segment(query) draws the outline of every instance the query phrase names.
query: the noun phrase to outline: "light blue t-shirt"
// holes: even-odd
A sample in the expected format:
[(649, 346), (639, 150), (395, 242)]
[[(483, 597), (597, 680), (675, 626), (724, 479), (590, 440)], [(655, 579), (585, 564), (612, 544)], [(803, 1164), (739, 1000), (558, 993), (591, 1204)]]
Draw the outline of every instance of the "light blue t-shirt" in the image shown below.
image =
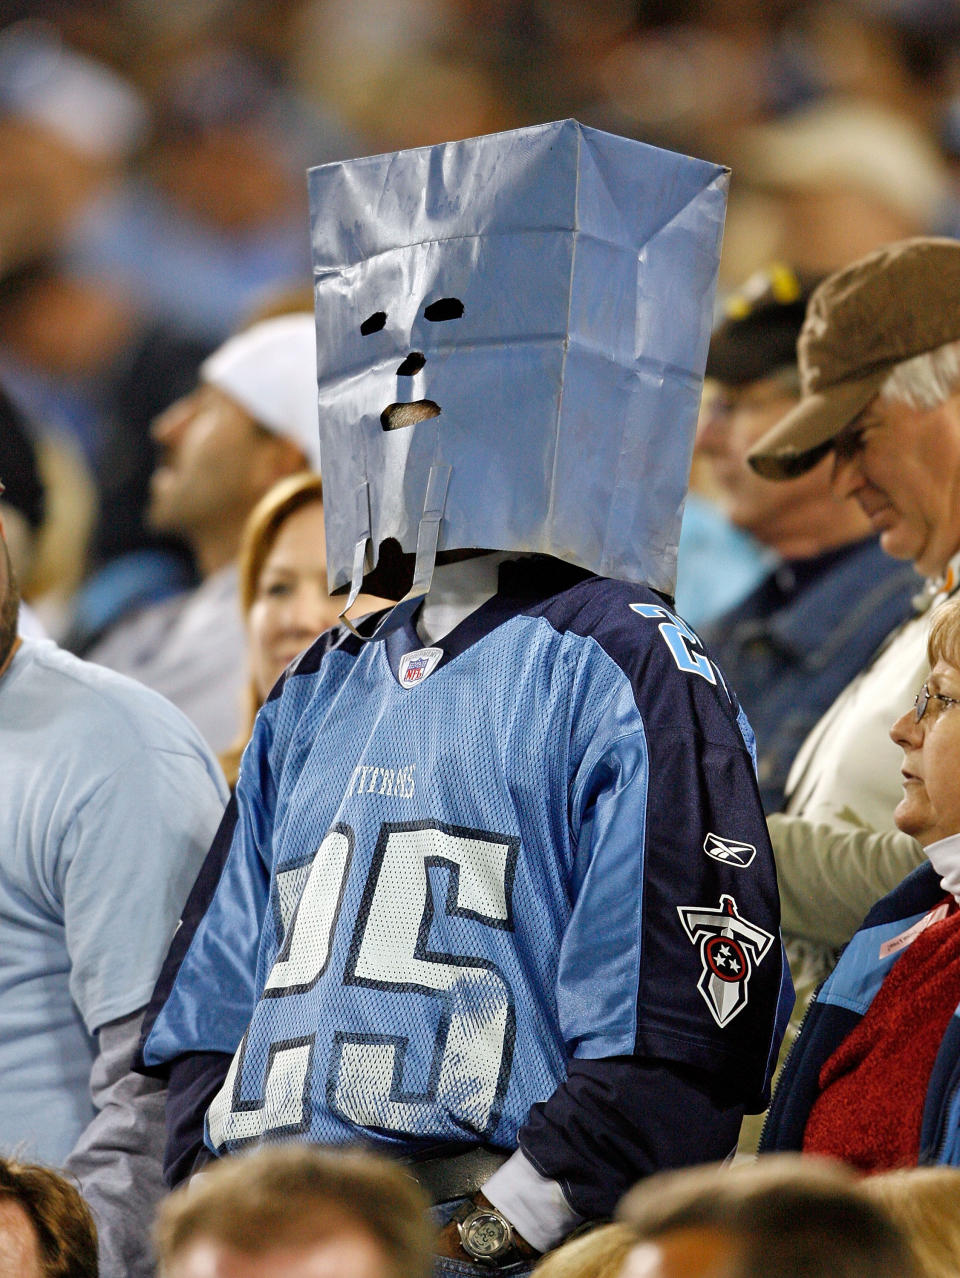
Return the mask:
[(94, 1114), (88, 1087), (98, 1028), (146, 1004), (187, 894), (220, 819), (227, 795), (220, 770), (195, 727), (164, 698), (118, 674), (75, 658), (47, 640), (24, 640), (0, 683), (0, 1096), (0, 1150), (54, 1164), (61, 1164)]

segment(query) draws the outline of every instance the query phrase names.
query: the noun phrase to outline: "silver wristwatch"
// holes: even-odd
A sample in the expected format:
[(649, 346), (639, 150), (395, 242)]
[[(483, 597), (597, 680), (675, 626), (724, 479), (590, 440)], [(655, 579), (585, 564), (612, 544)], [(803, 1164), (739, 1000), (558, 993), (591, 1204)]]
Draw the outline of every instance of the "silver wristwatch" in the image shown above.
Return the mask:
[(477, 1264), (494, 1269), (503, 1270), (519, 1264), (524, 1259), (515, 1244), (513, 1227), (507, 1219), (494, 1208), (467, 1202), (455, 1214), (462, 1250)]

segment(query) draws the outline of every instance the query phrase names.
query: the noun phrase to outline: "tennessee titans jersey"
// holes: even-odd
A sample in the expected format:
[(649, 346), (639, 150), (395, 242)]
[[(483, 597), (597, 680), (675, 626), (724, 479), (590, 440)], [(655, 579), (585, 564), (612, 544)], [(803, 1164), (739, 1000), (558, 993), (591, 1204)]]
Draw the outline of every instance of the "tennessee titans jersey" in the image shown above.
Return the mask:
[(500, 591), (441, 641), (426, 648), (410, 626), (368, 645), (339, 629), (321, 638), (287, 673), (259, 715), (222, 836), (230, 845), (217, 889), (167, 982), (168, 996), (150, 1020), (142, 1058), (153, 1067), (191, 1052), (231, 1052), (230, 1071), (207, 1113), (206, 1142), (219, 1155), (256, 1142), (301, 1138), (322, 1144), (369, 1141), (403, 1154), (445, 1142), (481, 1141), (512, 1149), (532, 1107), (563, 1085), (569, 1059), (643, 1056), (735, 1075), (750, 1098), (763, 1096), (779, 1036), (775, 1026), (783, 978), (775, 872), (754, 778), (750, 729), (696, 635), (650, 590), (563, 569), (563, 590), (548, 589), (537, 561), (502, 569)]

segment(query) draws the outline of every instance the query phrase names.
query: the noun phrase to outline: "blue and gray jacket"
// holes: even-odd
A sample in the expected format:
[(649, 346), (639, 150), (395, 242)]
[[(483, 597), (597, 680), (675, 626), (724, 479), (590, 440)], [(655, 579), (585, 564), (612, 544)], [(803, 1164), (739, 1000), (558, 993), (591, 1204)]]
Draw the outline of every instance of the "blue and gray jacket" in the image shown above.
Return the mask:
[[(834, 971), (818, 991), (783, 1070), (769, 1112), (760, 1145), (761, 1152), (801, 1149), (807, 1120), (820, 1091), (818, 1081), (822, 1067), (864, 1016), (887, 974), (904, 950), (881, 959), (881, 948), (917, 922), (944, 898), (937, 871), (927, 862), (876, 904), (843, 952)], [(928, 1087), (922, 1120), (919, 1163), (960, 1165), (960, 1007), (950, 1021), (938, 1051)]]

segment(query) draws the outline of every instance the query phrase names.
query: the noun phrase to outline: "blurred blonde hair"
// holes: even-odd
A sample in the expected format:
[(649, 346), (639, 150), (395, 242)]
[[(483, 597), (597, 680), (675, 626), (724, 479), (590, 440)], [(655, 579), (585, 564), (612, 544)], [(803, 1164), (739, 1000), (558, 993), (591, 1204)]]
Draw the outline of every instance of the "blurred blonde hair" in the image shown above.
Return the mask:
[(38, 537), (29, 572), (20, 583), (24, 598), (34, 603), (43, 598), (47, 603), (47, 614), (56, 620), (59, 613), (67, 610), (70, 599), (82, 580), (87, 564), (87, 551), (97, 515), (98, 503), (94, 482), (88, 466), (76, 446), (65, 436), (48, 430), (36, 441), (38, 460), (46, 494), (46, 512)]
[(599, 1227), (562, 1245), (545, 1256), (532, 1272), (531, 1278), (619, 1278), (628, 1253), (638, 1240), (633, 1230), (619, 1223), (611, 1223)]
[(435, 1233), (429, 1218), (428, 1202), (417, 1184), (396, 1161), (357, 1149), (332, 1149), (295, 1143), (262, 1148), (253, 1153), (217, 1160), (204, 1174), (181, 1186), (161, 1203), (153, 1230), (161, 1274), (167, 1273), (188, 1247), (200, 1239), (224, 1243), (247, 1257), (258, 1257), (265, 1271), (270, 1251), (286, 1247), (303, 1248), (344, 1231), (359, 1230), (370, 1236), (383, 1252), (392, 1278), (429, 1278)]
[(953, 1167), (913, 1167), (887, 1172), (867, 1178), (862, 1182), (862, 1189), (870, 1199), (883, 1207), (906, 1236), (924, 1278), (955, 1278), (960, 1272), (960, 1169)]

